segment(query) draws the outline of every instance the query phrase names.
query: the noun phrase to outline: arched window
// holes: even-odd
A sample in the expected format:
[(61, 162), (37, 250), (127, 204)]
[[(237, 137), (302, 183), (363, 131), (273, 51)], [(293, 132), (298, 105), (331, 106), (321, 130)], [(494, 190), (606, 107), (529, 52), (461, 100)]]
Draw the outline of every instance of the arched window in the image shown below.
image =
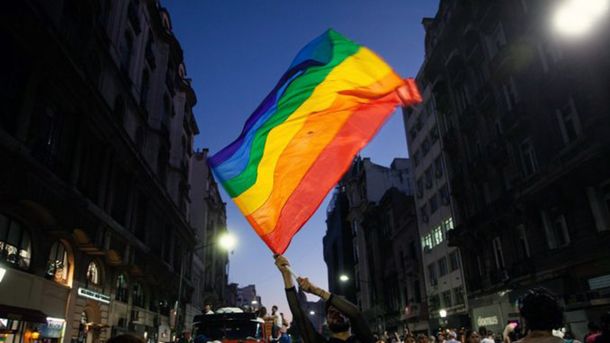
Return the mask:
[(88, 266), (87, 269), (87, 279), (88, 283), (95, 285), (99, 285), (100, 283), (100, 279), (99, 268), (96, 262), (95, 261), (91, 261)]
[(47, 278), (59, 283), (67, 285), (69, 282), (70, 270), (71, 266), (69, 261), (67, 249), (63, 243), (58, 241), (53, 244), (50, 251), (47, 267)]
[(4, 261), (17, 266), (21, 269), (28, 269), (30, 265), (31, 255), (31, 242), (30, 235), (20, 223), (4, 215), (0, 214), (0, 262)]
[(144, 292), (142, 287), (141, 284), (137, 282), (133, 284), (132, 291), (132, 305), (140, 307), (145, 308), (145, 301)]
[(116, 288), (116, 294), (115, 299), (122, 302), (127, 303), (129, 294), (128, 289), (128, 283), (125, 274), (121, 274), (117, 277)]

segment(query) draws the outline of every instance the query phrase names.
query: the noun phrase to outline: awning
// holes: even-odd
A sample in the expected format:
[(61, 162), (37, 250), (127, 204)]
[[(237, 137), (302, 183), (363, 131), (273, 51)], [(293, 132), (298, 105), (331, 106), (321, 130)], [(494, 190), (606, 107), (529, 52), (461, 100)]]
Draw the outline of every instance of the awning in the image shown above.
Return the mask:
[(4, 305), (0, 304), (0, 318), (15, 320), (19, 320), (38, 323), (47, 323), (47, 315), (42, 312), (38, 310), (24, 308), (12, 306)]

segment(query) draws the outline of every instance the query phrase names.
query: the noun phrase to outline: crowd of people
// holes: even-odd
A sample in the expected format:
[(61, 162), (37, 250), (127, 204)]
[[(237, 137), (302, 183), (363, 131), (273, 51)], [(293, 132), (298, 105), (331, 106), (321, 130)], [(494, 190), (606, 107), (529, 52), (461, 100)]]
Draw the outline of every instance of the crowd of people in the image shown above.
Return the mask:
[[(329, 334), (325, 335), (316, 331), (299, 303), (290, 264), (284, 256), (278, 255), (275, 262), (283, 277), (286, 295), (293, 318), (293, 324), (297, 327), (299, 334), (298, 341), (305, 343), (610, 343), (610, 312), (603, 314), (598, 323), (592, 322), (588, 324), (588, 332), (581, 340), (575, 337), (571, 332), (564, 329), (564, 312), (558, 300), (549, 290), (542, 288), (535, 288), (528, 291), (518, 302), (520, 321), (509, 321), (502, 332), (494, 332), (483, 327), (476, 328), (442, 329), (433, 335), (413, 334), (405, 329), (402, 334), (385, 332), (374, 335), (359, 308), (341, 296), (331, 293), (315, 285), (308, 278), (296, 277), (297, 285), (305, 292), (319, 297), (325, 301), (326, 318)], [(283, 314), (278, 311), (278, 307), (274, 305), (270, 314), (264, 306), (256, 312), (257, 319), (263, 324), (261, 340), (268, 343), (291, 343), (291, 337), (288, 333), (289, 325)], [(110, 339), (107, 343), (145, 343), (140, 338), (129, 335), (120, 335)], [(211, 307), (205, 306), (203, 314), (213, 314)]]

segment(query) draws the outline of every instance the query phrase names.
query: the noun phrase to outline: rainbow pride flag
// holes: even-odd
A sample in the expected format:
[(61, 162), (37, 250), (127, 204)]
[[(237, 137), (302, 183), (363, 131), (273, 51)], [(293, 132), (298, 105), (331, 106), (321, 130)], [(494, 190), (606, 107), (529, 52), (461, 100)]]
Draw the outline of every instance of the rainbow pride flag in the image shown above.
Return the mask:
[(350, 166), (354, 156), (369, 142), (398, 105), (406, 106), (421, 102), (421, 97), (413, 79), (403, 80), (379, 57), (370, 50), (347, 39), (333, 30), (328, 30), (302, 49), (275, 87), (247, 120), (242, 132), (236, 140), (209, 159), (209, 163), (217, 179), (223, 186), (257, 233), (275, 254), (284, 253), (292, 238), (313, 214), (325, 197)]

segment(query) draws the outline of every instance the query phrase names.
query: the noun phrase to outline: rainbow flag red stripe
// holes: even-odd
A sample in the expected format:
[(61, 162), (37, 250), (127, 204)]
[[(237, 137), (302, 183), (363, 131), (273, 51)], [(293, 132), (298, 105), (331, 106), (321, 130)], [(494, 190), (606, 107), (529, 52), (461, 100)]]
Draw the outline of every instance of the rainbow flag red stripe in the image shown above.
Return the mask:
[(333, 30), (329, 30), (303, 48), (276, 86), (247, 120), (242, 132), (236, 140), (208, 160), (214, 174), (252, 226), (274, 253), (283, 253), (296, 233), (314, 213), (326, 195), (334, 186), (349, 167), (355, 154), (369, 142), (398, 105), (408, 106), (420, 102), (421, 98), (413, 79), (402, 80), (383, 60), (368, 49), (349, 40)]

